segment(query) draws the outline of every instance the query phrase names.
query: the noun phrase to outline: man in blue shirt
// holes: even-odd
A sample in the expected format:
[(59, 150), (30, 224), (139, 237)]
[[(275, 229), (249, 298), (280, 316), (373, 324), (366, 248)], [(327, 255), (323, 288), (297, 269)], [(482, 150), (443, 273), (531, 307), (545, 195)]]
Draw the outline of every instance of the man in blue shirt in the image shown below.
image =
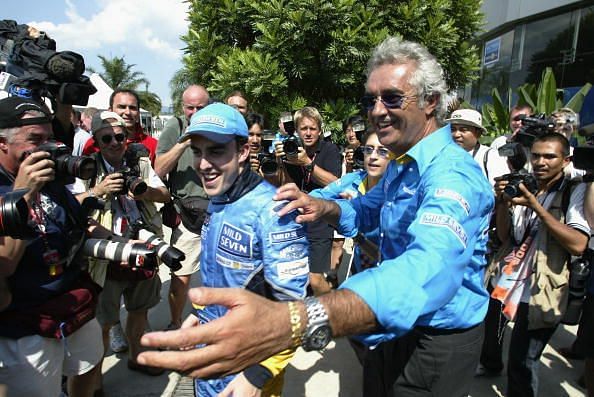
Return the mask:
[[(377, 186), (365, 195), (352, 200), (326, 201), (313, 198), (303, 193), (294, 185), (285, 185), (278, 190), (276, 200), (294, 200), (277, 213), (281, 216), (299, 208), (298, 223), (322, 218), (338, 226), (339, 232), (349, 237), (380, 226), (381, 263), (377, 267), (353, 276), (340, 289), (298, 305), (300, 310), (296, 315), (287, 307), (283, 309), (243, 292), (198, 289), (191, 292), (190, 299), (199, 304), (214, 302), (233, 307), (233, 312), (214, 326), (193, 333), (185, 332), (145, 335), (143, 342), (152, 346), (184, 346), (177, 339), (207, 342), (218, 354), (189, 355), (185, 352), (149, 353), (139, 359), (151, 364), (181, 369), (195, 375), (238, 370), (286, 347), (300, 343), (306, 349), (321, 349), (328, 343), (330, 334), (334, 337), (359, 334), (364, 342), (371, 345), (392, 339), (405, 337), (393, 355), (393, 379), (386, 384), (386, 395), (421, 395), (466, 396), (478, 360), (483, 334), (482, 322), (488, 306), (488, 296), (482, 284), (488, 226), (494, 199), (491, 189), (475, 161), (452, 140), (449, 126), (440, 128), (446, 109), (445, 99), (446, 87), (441, 67), (433, 56), (420, 44), (388, 38), (375, 50), (369, 63), (366, 94), (363, 99), (370, 121), (382, 144), (397, 156)], [(256, 342), (245, 341), (247, 334), (261, 335)], [(222, 331), (225, 339), (215, 334)], [(207, 365), (217, 361), (217, 367)]]

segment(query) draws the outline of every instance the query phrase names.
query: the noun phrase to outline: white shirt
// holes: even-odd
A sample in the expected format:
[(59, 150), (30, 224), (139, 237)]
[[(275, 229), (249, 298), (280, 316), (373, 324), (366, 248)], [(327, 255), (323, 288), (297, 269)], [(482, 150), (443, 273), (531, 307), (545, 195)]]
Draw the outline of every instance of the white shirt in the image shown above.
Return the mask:
[(81, 156), (85, 145), (87, 141), (91, 136), (91, 134), (82, 128), (78, 127), (76, 130), (74, 137), (72, 155), (77, 156)]
[(476, 152), (474, 149), (467, 152), (474, 158), (489, 181), (490, 185), (493, 187), (495, 183), (494, 178), (498, 177), (511, 172), (508, 166), (506, 158), (499, 155), (498, 151), (489, 147), (481, 144)]

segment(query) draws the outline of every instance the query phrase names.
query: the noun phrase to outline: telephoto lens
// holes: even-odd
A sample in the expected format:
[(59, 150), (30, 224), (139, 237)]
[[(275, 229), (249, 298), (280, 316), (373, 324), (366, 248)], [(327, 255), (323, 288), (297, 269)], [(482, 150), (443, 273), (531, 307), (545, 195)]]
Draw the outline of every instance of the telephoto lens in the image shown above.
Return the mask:
[(128, 243), (118, 242), (101, 239), (91, 239), (86, 240), (82, 248), (82, 253), (87, 256), (102, 259), (106, 259), (111, 261), (127, 263), (131, 267), (141, 267), (149, 269), (153, 269), (157, 267), (157, 261), (155, 248), (143, 243)]
[(161, 261), (173, 271), (176, 271), (182, 268), (181, 262), (185, 260), (185, 254), (180, 250), (169, 245), (156, 235), (144, 229), (140, 229), (138, 233), (138, 238), (145, 241), (149, 246), (154, 248)]
[(0, 198), (0, 236), (9, 236), (16, 239), (22, 239), (34, 236), (34, 231), (29, 225), (29, 207), (23, 196), (28, 192), (28, 189), (19, 189), (3, 194)]

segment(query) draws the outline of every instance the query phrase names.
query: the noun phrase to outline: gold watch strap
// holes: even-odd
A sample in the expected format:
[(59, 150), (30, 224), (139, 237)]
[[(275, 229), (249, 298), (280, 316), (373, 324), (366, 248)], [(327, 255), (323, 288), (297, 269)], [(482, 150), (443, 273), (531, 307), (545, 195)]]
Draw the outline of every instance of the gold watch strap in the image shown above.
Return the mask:
[(299, 308), (296, 301), (289, 301), (288, 304), (290, 318), (291, 330), (292, 348), (296, 348), (300, 346), (302, 342), (301, 320), (301, 316)]

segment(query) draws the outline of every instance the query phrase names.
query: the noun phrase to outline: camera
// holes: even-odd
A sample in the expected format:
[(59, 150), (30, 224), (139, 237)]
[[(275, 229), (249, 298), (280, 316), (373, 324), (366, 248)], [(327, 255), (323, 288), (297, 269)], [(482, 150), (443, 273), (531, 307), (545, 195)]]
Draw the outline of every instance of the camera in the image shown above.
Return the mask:
[[(572, 161), (575, 168), (590, 171), (590, 172), (594, 171), (594, 124), (589, 124), (591, 125), (585, 127), (578, 130), (578, 134), (581, 136), (586, 137), (586, 145), (581, 145), (575, 148), (572, 157)], [(591, 180), (584, 179), (585, 182), (591, 182)]]
[(581, 315), (583, 302), (586, 295), (586, 288), (588, 280), (590, 276), (592, 259), (594, 259), (594, 251), (587, 249), (582, 256), (574, 260), (569, 267), (569, 288), (568, 303), (566, 311), (562, 320), (562, 324), (572, 325), (576, 325), (579, 323)]
[(38, 99), (45, 97), (57, 99), (60, 103), (87, 106), (88, 98), (97, 91), (88, 77), (83, 75), (85, 68), (84, 58), (79, 54), (71, 51), (56, 52), (56, 43), (44, 33), (24, 24), (18, 24), (12, 20), (0, 20), (0, 71), (5, 74), (4, 79), (8, 85), (4, 89), (13, 95)]
[(364, 152), (364, 146), (360, 145), (354, 150), (353, 155), (353, 169), (363, 169), (364, 167), (364, 157), (365, 159)]
[(514, 141), (517, 142), (526, 147), (530, 147), (534, 141), (535, 138), (549, 132), (555, 132), (555, 120), (546, 116), (545, 114), (541, 114), (533, 116), (528, 116), (524, 114), (520, 114), (514, 118), (522, 122), (522, 126), (514, 138)]
[(263, 174), (266, 175), (275, 175), (278, 170), (278, 165), (274, 153), (266, 154), (268, 153), (258, 153), (257, 156), (258, 161)]
[(155, 234), (145, 229), (140, 229), (138, 232), (138, 238), (145, 241), (149, 247), (154, 247), (157, 255), (165, 265), (169, 267), (172, 271), (176, 271), (182, 268), (181, 262), (185, 260), (185, 254), (180, 250), (169, 245)]
[(129, 167), (124, 167), (114, 172), (122, 174), (124, 181), (124, 188), (120, 192), (115, 193), (125, 195), (129, 192), (135, 195), (140, 195), (146, 192), (149, 186), (139, 177), (137, 171)]
[(284, 139), (283, 144), (283, 150), (285, 154), (285, 155), (294, 157), (298, 155), (299, 150), (298, 150), (301, 145), (302, 147), (300, 138), (294, 135), (291, 135)]
[(508, 183), (503, 190), (505, 194), (512, 198), (518, 197), (522, 195), (522, 193), (519, 186), (522, 182), (527, 189), (527, 190), (534, 194), (538, 191), (538, 185), (535, 177), (531, 174), (515, 172), (501, 176), (501, 179), (508, 181)]
[(295, 132), (295, 127), (293, 118), (291, 114), (289, 113), (288, 113), (282, 116), (281, 117), (281, 121), (284, 130), (287, 135), (293, 135)]
[(0, 236), (10, 236), (16, 239), (22, 239), (34, 236), (33, 228), (29, 224), (29, 207), (23, 196), (28, 192), (28, 189), (19, 189), (3, 194), (0, 198)]
[(95, 159), (87, 156), (74, 156), (71, 154), (72, 150), (64, 144), (58, 141), (50, 140), (38, 146), (34, 151), (44, 151), (50, 153), (50, 159), (55, 163), (56, 181), (66, 184), (73, 183), (75, 177), (82, 179), (87, 180), (95, 176), (97, 171)]
[(142, 243), (127, 243), (112, 241), (101, 239), (96, 239), (90, 238), (85, 241), (82, 247), (82, 254), (91, 257), (113, 261), (126, 263), (131, 267), (141, 267), (149, 269), (154, 269), (158, 266), (156, 249), (149, 245)]

